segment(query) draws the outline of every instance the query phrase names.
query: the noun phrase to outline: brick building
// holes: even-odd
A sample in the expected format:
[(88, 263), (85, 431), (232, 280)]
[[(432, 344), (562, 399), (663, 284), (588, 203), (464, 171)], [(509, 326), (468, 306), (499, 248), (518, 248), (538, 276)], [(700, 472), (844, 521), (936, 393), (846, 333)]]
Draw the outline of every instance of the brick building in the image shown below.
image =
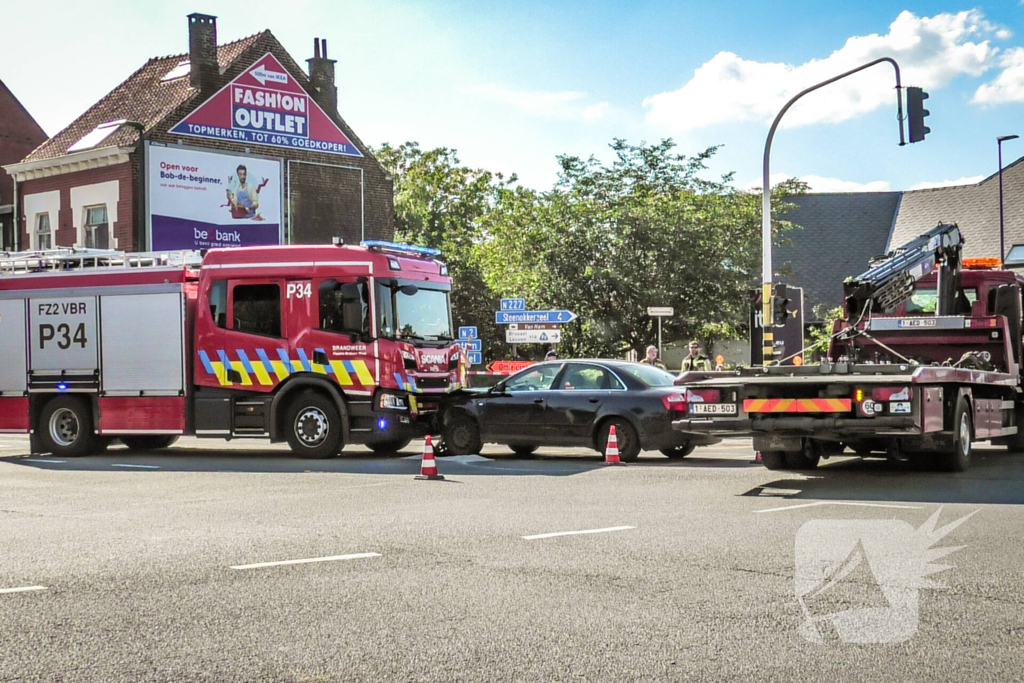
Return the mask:
[[(0, 166), (17, 162), (26, 156), (47, 139), (46, 134), (34, 119), (2, 81), (0, 81)], [(0, 251), (15, 250), (14, 211), (14, 179), (0, 167)]]
[(17, 181), (20, 249), (71, 246), (141, 250), (275, 243), (318, 243), (341, 237), (347, 244), (365, 239), (391, 239), (394, 231), (393, 190), (391, 178), (337, 112), (334, 60), (328, 59), (326, 42), (316, 39), (306, 74), (268, 30), (218, 46), (216, 17), (194, 13), (188, 17), (189, 53), (152, 59), (63, 130), (6, 169)]

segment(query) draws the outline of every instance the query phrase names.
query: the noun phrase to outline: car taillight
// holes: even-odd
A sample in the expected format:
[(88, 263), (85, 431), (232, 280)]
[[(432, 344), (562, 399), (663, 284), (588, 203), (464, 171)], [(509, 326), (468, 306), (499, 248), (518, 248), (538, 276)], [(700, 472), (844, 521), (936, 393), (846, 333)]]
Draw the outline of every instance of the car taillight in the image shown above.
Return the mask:
[(695, 402), (718, 403), (721, 401), (721, 393), (719, 389), (690, 389), (688, 392), (688, 400), (691, 402)]
[(662, 397), (662, 401), (666, 409), (671, 412), (686, 412), (687, 408), (687, 401), (686, 396), (682, 393), (674, 393)]
[(911, 398), (909, 387), (874, 387), (871, 392), (872, 398), (877, 401), (909, 401)]

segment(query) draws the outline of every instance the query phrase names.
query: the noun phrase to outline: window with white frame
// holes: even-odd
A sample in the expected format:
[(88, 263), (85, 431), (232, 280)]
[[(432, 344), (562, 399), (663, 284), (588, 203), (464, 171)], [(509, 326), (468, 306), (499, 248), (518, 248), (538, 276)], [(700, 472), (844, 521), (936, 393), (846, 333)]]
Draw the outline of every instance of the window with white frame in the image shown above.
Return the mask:
[(37, 249), (48, 249), (52, 248), (52, 236), (49, 216), (49, 212), (37, 214), (36, 219), (36, 239)]
[(105, 249), (109, 248), (109, 228), (106, 205), (90, 207), (85, 208), (84, 240), (85, 239), (85, 248)]

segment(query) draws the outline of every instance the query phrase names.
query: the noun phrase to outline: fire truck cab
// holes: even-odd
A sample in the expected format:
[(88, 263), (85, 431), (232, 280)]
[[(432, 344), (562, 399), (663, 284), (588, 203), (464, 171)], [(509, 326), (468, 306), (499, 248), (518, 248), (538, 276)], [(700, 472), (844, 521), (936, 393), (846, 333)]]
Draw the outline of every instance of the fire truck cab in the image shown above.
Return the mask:
[(452, 283), (436, 250), (377, 241), (348, 245), (278, 246), (211, 250), (207, 253), (135, 254), (89, 250), (55, 250), (0, 259), (0, 431), (31, 433), (33, 451), (72, 457), (100, 451), (116, 438), (136, 449), (165, 447), (180, 435), (217, 438), (254, 437), (286, 442), (302, 457), (332, 457), (349, 443), (367, 444), (375, 450), (394, 450), (431, 430), (440, 397), (464, 385), (465, 357), (454, 343), (449, 302)]

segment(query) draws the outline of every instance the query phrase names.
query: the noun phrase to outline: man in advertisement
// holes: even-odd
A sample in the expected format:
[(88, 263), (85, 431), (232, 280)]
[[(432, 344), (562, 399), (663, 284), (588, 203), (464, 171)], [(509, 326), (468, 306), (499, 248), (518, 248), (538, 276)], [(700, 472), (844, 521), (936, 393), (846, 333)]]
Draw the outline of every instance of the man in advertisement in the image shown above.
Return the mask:
[(233, 176), (228, 176), (228, 187), (226, 194), (233, 219), (250, 219), (261, 222), (263, 218), (258, 214), (259, 202), (259, 192), (267, 182), (267, 180), (257, 187), (252, 186), (248, 181), (247, 174), (247, 167), (241, 163), (236, 169), (237, 179)]

